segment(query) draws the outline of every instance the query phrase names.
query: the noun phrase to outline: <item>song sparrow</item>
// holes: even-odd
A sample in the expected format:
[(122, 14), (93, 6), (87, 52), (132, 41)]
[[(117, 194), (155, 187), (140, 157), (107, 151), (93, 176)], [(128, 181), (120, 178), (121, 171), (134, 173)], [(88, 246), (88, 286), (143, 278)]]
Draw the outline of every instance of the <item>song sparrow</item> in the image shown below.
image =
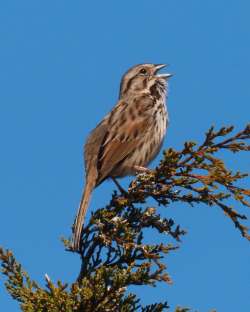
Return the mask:
[(82, 227), (92, 191), (97, 186), (102, 183), (105, 179), (110, 178), (122, 177), (146, 170), (146, 166), (153, 160), (159, 151), (162, 145), (168, 123), (168, 115), (166, 106), (167, 80), (172, 74), (156, 74), (159, 70), (167, 65), (161, 64), (143, 64), (134, 66), (126, 72), (121, 81), (119, 100), (112, 110), (98, 125), (90, 134), (85, 145), (84, 157), (85, 161), (86, 181), (79, 208), (73, 228), (73, 250), (79, 250)]

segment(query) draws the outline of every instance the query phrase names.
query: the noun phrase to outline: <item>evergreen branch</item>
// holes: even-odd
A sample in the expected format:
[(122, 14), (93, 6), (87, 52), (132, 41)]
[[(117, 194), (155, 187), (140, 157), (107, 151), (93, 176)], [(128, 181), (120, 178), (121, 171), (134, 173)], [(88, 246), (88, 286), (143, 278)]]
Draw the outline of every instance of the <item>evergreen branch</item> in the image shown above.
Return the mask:
[[(182, 150), (167, 149), (164, 153), (164, 157), (157, 168), (148, 173), (138, 175), (131, 183), (127, 192), (120, 193), (114, 192), (110, 203), (105, 207), (94, 212), (89, 222), (83, 229), (79, 254), (81, 258), (81, 267), (79, 276), (76, 282), (70, 285), (65, 284), (60, 281), (54, 284), (46, 274), (45, 279), (45, 288), (40, 287), (36, 282), (32, 281), (16, 260), (11, 252), (0, 248), (0, 258), (2, 265), (2, 273), (7, 277), (6, 286), (7, 290), (15, 300), (19, 301), (23, 311), (50, 312), (78, 312), (125, 311), (160, 312), (169, 308), (167, 303), (157, 303), (143, 307), (136, 295), (127, 292), (129, 285), (147, 285), (156, 286), (157, 282), (163, 282), (171, 283), (171, 278), (166, 270), (165, 255), (177, 249), (182, 236), (187, 233), (170, 218), (164, 218), (158, 213), (156, 207), (147, 206), (147, 200), (151, 198), (159, 205), (167, 206), (172, 203), (177, 202), (187, 203), (191, 205), (202, 203), (209, 206), (217, 206), (231, 220), (242, 236), (250, 240), (248, 228), (242, 223), (247, 219), (246, 215), (232, 207), (232, 200), (244, 207), (249, 207), (250, 190), (238, 185), (247, 174), (233, 171), (227, 168), (218, 155), (218, 151), (225, 150), (235, 153), (249, 151), (250, 147), (247, 143), (250, 138), (250, 124), (246, 128), (236, 134), (232, 134), (233, 127), (223, 127), (217, 131), (211, 126), (200, 146), (193, 142), (186, 142)], [(145, 238), (145, 231), (149, 231), (153, 235), (161, 239), (160, 243), (148, 243)], [(64, 240), (65, 247), (69, 250), (71, 245), (69, 240)], [(186, 308), (177, 308), (176, 312), (190, 311)], [(169, 244), (174, 241), (175, 245)]]

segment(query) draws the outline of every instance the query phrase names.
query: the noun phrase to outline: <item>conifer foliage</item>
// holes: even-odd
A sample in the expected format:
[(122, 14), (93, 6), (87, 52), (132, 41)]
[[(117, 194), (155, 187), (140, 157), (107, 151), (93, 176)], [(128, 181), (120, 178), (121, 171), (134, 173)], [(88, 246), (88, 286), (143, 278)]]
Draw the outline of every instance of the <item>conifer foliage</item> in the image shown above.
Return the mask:
[[(199, 145), (193, 142), (186, 142), (182, 150), (178, 151), (171, 148), (163, 152), (163, 158), (155, 169), (145, 174), (140, 174), (132, 181), (128, 190), (120, 192), (114, 192), (111, 200), (106, 207), (95, 211), (84, 228), (81, 240), (81, 247), (78, 253), (81, 258), (81, 265), (78, 278), (73, 284), (69, 285), (60, 281), (53, 283), (47, 275), (44, 288), (33, 281), (16, 260), (12, 252), (0, 247), (0, 257), (6, 288), (12, 298), (18, 301), (22, 310), (26, 312), (40, 311), (57, 312), (76, 312), (118, 311), (127, 312), (131, 311), (158, 312), (170, 309), (167, 302), (157, 303), (146, 306), (142, 306), (140, 299), (134, 294), (130, 292), (130, 285), (143, 285), (156, 286), (160, 282), (172, 283), (172, 281), (166, 269), (166, 258), (169, 253), (175, 251), (182, 236), (186, 234), (185, 230), (172, 219), (165, 218), (160, 215), (157, 206), (168, 206), (175, 202), (192, 205), (203, 204), (219, 208), (229, 219), (243, 237), (250, 241), (248, 230), (245, 224), (247, 218), (244, 212), (245, 207), (249, 207), (250, 190), (238, 185), (247, 174), (233, 171), (225, 166), (224, 162), (218, 155), (223, 156), (225, 152), (237, 153), (250, 150), (250, 124), (234, 135), (232, 127), (224, 127), (216, 131), (212, 126), (208, 131), (203, 142)], [(149, 228), (159, 243), (147, 243), (143, 236)], [(72, 252), (70, 240), (63, 240), (66, 250)], [(175, 311), (180, 312), (190, 311), (189, 309), (177, 307)], [(148, 205), (148, 199), (153, 199), (156, 204), (154, 207)], [(233, 202), (240, 205), (234, 208)]]

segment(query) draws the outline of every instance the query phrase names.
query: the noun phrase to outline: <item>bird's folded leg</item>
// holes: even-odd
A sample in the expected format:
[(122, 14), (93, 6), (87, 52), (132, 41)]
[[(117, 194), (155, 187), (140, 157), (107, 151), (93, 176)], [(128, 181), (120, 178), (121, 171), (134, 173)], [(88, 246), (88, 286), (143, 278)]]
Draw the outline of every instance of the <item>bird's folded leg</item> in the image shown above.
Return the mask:
[(114, 177), (111, 177), (111, 178), (119, 190), (121, 194), (126, 195), (127, 197), (128, 193), (119, 183)]

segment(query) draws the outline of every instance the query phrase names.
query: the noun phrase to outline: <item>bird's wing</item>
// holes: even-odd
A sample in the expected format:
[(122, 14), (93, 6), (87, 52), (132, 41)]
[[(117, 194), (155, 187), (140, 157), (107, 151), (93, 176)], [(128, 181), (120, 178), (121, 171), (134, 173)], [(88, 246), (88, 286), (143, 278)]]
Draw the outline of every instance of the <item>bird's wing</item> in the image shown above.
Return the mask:
[(89, 175), (96, 180), (98, 176), (98, 172), (97, 168), (98, 158), (99, 152), (104, 140), (106, 135), (107, 135), (108, 131), (107, 119), (105, 118), (90, 134), (85, 144), (84, 149), (85, 169), (87, 177)]
[[(99, 152), (97, 167), (98, 167), (98, 183), (104, 180), (112, 171), (115, 167), (119, 163), (124, 159), (132, 152), (136, 149), (149, 130), (152, 129), (153, 123), (153, 118), (151, 114), (147, 114), (145, 110), (143, 116), (136, 116), (136, 118), (131, 118), (130, 114), (137, 113), (130, 111), (131, 106), (126, 106), (128, 107), (121, 112), (117, 109), (115, 113), (118, 117), (118, 121), (116, 123), (116, 116), (113, 116), (114, 124), (109, 125)], [(123, 118), (125, 114), (127, 118)]]

